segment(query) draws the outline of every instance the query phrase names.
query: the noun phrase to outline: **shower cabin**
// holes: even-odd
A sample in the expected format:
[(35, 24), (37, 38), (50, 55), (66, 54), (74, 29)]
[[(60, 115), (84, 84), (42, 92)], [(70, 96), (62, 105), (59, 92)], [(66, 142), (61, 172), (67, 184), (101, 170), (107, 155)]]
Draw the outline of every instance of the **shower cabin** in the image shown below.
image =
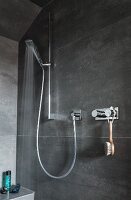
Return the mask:
[(17, 145), (18, 149), (17, 154), (17, 181), (23, 185), (35, 191), (35, 200), (41, 200), (45, 199), (52, 200), (60, 200), (69, 199), (83, 200), (87, 199), (94, 200), (104, 200), (108, 199), (115, 200), (130, 199), (131, 195), (130, 184), (130, 146), (131, 141), (130, 132), (131, 126), (130, 121), (131, 117), (130, 110), (131, 83), (130, 79), (131, 29), (131, 18), (130, 16), (131, 6), (129, 1), (114, 2), (110, 1), (64, 1), (54, 1), (49, 5), (43, 9), (19, 43), (18, 94), (18, 130)]

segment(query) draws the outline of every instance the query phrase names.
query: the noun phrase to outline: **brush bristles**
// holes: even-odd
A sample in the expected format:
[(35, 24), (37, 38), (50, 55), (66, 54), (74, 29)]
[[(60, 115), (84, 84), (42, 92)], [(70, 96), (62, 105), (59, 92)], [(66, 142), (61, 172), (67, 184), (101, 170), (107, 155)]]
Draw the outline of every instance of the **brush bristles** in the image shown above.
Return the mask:
[(106, 156), (111, 155), (112, 151), (112, 144), (110, 142), (106, 142), (105, 145), (105, 154), (108, 155)]

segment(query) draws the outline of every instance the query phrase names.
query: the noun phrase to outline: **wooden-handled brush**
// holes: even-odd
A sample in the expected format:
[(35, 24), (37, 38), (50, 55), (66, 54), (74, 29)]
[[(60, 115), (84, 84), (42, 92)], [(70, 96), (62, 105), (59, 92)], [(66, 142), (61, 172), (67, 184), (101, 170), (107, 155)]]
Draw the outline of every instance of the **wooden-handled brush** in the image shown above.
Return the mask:
[(109, 142), (106, 142), (105, 145), (105, 153), (107, 156), (110, 155), (114, 155), (115, 149), (114, 150), (114, 145), (112, 135), (112, 126), (113, 122), (111, 121), (109, 121)]

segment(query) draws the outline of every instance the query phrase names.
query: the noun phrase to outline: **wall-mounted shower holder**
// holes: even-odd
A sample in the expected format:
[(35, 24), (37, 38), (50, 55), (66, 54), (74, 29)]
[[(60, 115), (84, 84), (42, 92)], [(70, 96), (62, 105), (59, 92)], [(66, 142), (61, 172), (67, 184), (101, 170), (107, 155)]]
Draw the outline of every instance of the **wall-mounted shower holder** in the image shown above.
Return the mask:
[(112, 106), (109, 108), (96, 109), (92, 111), (92, 117), (96, 118), (94, 119), (97, 120), (118, 120), (119, 118), (119, 111), (118, 107), (114, 107)]
[(75, 118), (75, 120), (78, 121), (82, 120), (82, 117), (81, 110), (74, 110), (71, 114), (72, 119), (74, 116)]

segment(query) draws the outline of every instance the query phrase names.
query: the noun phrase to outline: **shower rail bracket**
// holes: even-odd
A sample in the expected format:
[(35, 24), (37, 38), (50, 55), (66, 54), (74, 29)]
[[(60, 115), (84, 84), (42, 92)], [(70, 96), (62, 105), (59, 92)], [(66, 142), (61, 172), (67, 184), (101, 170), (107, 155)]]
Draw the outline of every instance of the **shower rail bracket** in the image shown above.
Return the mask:
[(118, 107), (114, 107), (112, 106), (108, 108), (96, 109), (92, 111), (92, 117), (96, 118), (94, 119), (97, 120), (118, 120), (119, 118), (119, 108)]
[(71, 114), (72, 119), (74, 116), (75, 118), (75, 120), (78, 121), (82, 120), (82, 115), (81, 110), (74, 110)]
[(42, 66), (51, 66), (51, 63), (42, 63)]

